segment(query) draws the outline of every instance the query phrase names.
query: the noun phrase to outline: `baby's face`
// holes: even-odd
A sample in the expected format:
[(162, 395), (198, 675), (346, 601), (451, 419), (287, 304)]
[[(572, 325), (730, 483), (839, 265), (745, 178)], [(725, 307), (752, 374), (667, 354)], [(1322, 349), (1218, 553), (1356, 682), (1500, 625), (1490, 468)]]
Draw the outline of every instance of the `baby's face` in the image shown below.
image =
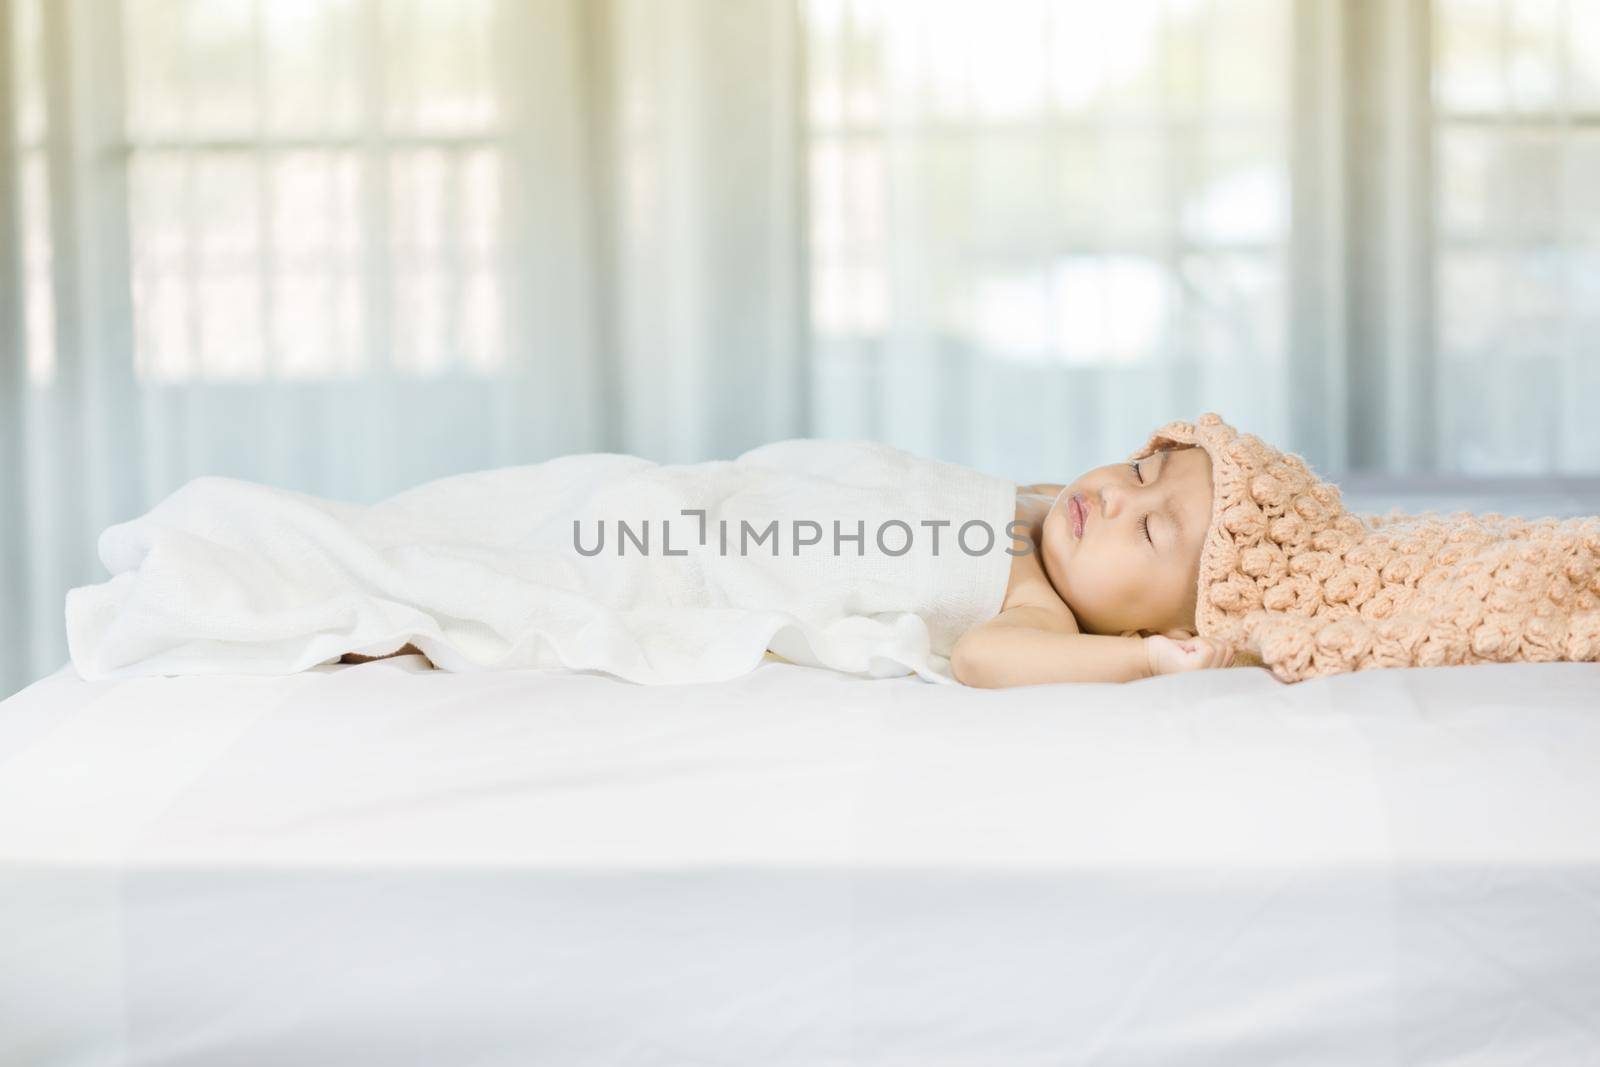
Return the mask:
[(1045, 572), (1084, 632), (1110, 634), (1138, 631), (1157, 633), (1176, 628), (1192, 631), (1200, 555), (1211, 512), (1212, 490), (1209, 458), (1203, 448), (1190, 447), (1157, 453), (1134, 464), (1116, 463), (1089, 471), (1061, 491), (1042, 524), (1041, 553)]

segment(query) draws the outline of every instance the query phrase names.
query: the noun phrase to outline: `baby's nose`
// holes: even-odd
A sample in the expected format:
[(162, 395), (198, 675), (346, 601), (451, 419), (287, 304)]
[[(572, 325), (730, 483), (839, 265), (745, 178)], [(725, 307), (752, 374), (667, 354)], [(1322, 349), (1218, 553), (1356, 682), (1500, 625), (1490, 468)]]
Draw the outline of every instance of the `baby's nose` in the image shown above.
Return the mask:
[(1123, 494), (1118, 486), (1106, 486), (1101, 491), (1102, 515), (1108, 519), (1115, 517), (1121, 509), (1123, 504)]

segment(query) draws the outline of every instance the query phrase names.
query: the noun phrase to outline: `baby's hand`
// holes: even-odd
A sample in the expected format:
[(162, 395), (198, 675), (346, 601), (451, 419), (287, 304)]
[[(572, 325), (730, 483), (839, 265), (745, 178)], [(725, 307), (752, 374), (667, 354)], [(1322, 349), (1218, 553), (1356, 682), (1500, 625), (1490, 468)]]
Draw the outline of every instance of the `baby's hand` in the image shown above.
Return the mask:
[(1178, 636), (1154, 635), (1145, 638), (1145, 650), (1150, 673), (1156, 675), (1230, 666), (1234, 658), (1234, 650), (1229, 646), (1213, 638), (1184, 634)]

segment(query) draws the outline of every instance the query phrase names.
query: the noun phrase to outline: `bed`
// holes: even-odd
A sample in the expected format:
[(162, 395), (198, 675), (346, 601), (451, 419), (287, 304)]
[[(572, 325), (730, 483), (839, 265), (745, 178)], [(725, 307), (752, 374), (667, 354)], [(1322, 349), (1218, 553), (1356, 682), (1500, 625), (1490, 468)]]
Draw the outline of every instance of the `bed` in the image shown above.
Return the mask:
[(1374, 671), (1285, 686), (1257, 667), (1156, 678), (1130, 684), (974, 690), (904, 678), (871, 680), (771, 660), (731, 683), (649, 688), (586, 672), (445, 673), (407, 656), (280, 677), (196, 676), (85, 683), (67, 666), (0, 704), (0, 1065), (508, 1064), (1214, 1064), (1223, 1066), (1600, 1063), (1600, 664), (1547, 664)]

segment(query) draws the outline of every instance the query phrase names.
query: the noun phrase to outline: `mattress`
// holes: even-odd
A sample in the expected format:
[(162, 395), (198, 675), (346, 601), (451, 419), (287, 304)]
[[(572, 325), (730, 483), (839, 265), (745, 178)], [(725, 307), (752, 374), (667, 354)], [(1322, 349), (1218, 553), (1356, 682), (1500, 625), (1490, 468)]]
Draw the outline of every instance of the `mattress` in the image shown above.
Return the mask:
[(1254, 667), (1131, 682), (983, 690), (849, 676), (775, 661), (729, 683), (646, 688), (584, 671), (446, 674), (408, 656), (281, 677), (166, 677), (86, 684), (66, 667), (0, 704), (0, 1065), (52, 1065), (946, 1064), (1249, 1065), (1584, 1064), (1600, 1063), (1600, 664), (1521, 664), (1365, 672), (1286, 686)]

